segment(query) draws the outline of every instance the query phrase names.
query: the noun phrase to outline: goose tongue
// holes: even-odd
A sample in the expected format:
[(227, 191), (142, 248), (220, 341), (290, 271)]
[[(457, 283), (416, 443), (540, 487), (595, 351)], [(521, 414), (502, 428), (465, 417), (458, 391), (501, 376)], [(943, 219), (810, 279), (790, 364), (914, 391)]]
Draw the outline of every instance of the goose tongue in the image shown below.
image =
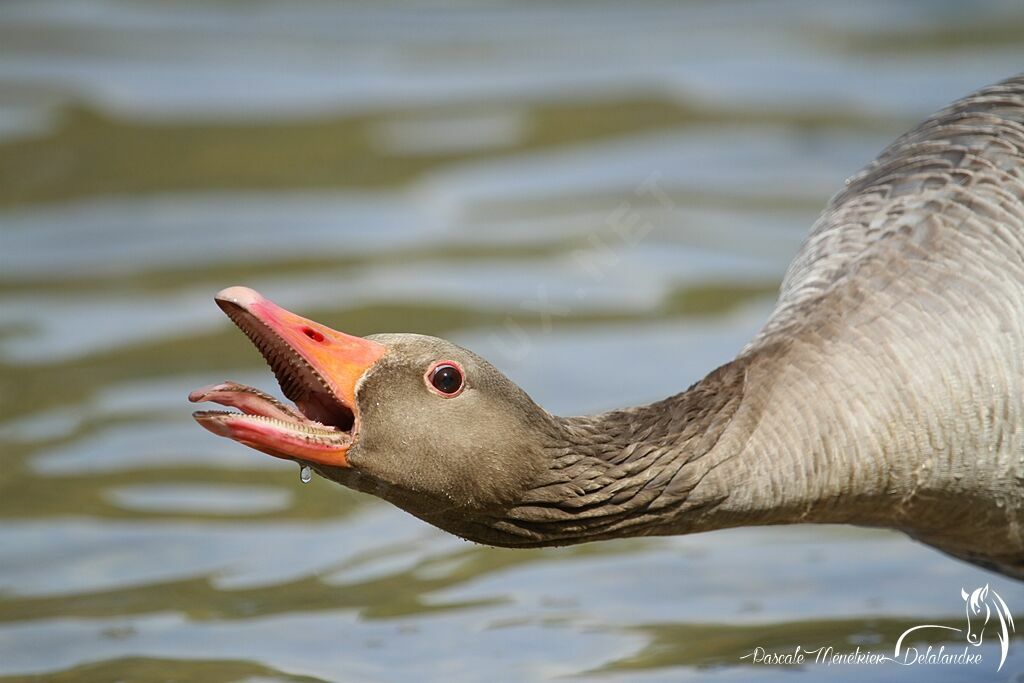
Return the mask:
[(188, 400), (193, 403), (211, 402), (241, 410), (244, 414), (268, 417), (282, 420), (313, 424), (310, 420), (296, 410), (284, 404), (271, 395), (253, 387), (229, 381), (223, 383), (212, 385), (195, 390), (189, 394)]

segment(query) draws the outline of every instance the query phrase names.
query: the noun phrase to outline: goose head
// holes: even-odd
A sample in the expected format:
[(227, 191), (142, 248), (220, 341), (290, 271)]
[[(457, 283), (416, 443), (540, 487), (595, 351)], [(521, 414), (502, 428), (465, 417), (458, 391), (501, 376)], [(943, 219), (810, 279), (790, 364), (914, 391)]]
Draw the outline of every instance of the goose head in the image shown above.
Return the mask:
[(526, 393), (484, 359), (446, 340), (415, 334), (380, 334), (363, 338), (351, 336), (287, 311), (249, 288), (231, 286), (215, 296), (218, 306), (250, 339), (267, 362), (292, 407), (255, 388), (227, 381), (191, 392), (192, 402), (215, 402), (238, 410), (234, 411), (198, 411), (192, 415), (207, 430), (270, 455), (308, 465), (323, 476), (350, 487), (382, 497), (420, 517), (464, 536), (476, 536), (469, 526), (490, 526), (483, 518), (492, 519), (515, 503), (545, 469), (544, 445), (556, 429), (556, 419), (533, 402)]

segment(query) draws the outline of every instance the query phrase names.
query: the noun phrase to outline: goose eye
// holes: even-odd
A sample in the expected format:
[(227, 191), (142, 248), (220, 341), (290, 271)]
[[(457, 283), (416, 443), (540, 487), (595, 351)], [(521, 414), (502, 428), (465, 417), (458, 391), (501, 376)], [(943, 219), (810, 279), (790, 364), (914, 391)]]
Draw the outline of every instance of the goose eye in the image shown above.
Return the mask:
[(428, 373), (427, 379), (429, 383), (436, 391), (445, 396), (450, 397), (457, 395), (463, 387), (464, 383), (464, 379), (462, 371), (457, 365), (451, 362), (440, 362), (434, 366)]

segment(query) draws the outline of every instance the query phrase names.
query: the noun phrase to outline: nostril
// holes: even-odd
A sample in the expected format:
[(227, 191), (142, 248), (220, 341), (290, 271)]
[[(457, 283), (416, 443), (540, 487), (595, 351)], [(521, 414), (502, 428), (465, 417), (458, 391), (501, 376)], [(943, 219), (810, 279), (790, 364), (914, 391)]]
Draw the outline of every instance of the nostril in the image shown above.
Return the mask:
[(317, 342), (324, 342), (325, 338), (323, 334), (318, 331), (313, 329), (309, 327), (305, 327), (301, 330), (307, 337)]

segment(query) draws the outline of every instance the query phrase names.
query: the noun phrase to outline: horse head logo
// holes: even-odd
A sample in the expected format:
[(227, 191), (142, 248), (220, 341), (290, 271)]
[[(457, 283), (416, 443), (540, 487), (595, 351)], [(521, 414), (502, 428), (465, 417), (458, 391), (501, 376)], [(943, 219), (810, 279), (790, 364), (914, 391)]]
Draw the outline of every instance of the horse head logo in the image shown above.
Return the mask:
[(968, 643), (974, 646), (978, 646), (982, 644), (985, 631), (994, 616), (998, 619), (998, 626), (996, 634), (1001, 646), (1001, 657), (1000, 668), (1005, 660), (1009, 643), (1009, 634), (1015, 631), (1013, 618), (1004, 600), (987, 584), (968, 593), (965, 589), (961, 588), (961, 596), (965, 602), (967, 620), (966, 635)]
[(1015, 630), (1013, 618), (1007, 605), (998, 593), (987, 584), (968, 593), (965, 589), (961, 588), (961, 596), (965, 603), (967, 622), (965, 630), (948, 626), (932, 624), (919, 625), (906, 630), (897, 641), (894, 656), (899, 657), (903, 648), (904, 639), (912, 632), (922, 629), (940, 629), (955, 632), (965, 632), (968, 644), (976, 647), (982, 645), (985, 632), (994, 628), (1001, 650), (1001, 657), (997, 671), (1002, 669), (1008, 651), (1010, 636)]

